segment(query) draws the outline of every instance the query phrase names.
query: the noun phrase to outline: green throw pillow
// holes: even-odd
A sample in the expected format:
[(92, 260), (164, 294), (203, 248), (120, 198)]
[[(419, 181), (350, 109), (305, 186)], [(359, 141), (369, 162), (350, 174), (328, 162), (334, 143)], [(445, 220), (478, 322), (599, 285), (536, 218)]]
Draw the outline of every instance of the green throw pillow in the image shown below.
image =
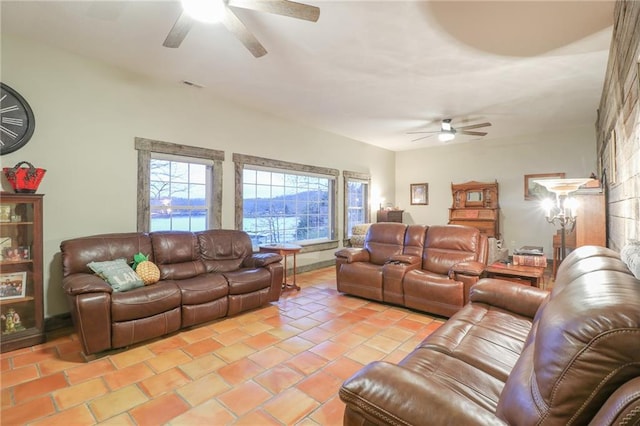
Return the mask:
[(112, 287), (115, 292), (123, 292), (144, 286), (144, 282), (127, 263), (125, 259), (117, 259), (112, 261), (92, 262), (86, 265), (107, 282)]

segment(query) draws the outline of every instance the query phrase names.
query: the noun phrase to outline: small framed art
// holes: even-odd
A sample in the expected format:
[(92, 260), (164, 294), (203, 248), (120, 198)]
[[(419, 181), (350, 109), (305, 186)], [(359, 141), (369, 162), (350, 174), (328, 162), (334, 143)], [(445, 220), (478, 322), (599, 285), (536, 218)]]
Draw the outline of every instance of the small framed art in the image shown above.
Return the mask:
[(543, 179), (565, 179), (565, 173), (546, 173), (544, 174), (530, 174), (524, 176), (524, 200), (536, 200), (548, 198), (554, 195), (545, 188), (545, 187), (534, 182), (534, 180)]
[(420, 183), (416, 184), (410, 184), (410, 205), (428, 205), (428, 183)]
[(0, 273), (0, 300), (20, 298), (24, 298), (26, 293), (26, 285), (27, 271), (23, 272), (5, 273)]
[(22, 261), (23, 260), (30, 260), (31, 258), (30, 247), (28, 246), (21, 246), (19, 247), (18, 248), (18, 253)]
[(3, 261), (14, 262), (23, 260), (21, 248), (15, 247), (6, 247), (4, 248), (3, 248), (1, 253), (2, 259)]
[(11, 205), (5, 204), (1, 205), (0, 206), (0, 222), (9, 222), (11, 221), (11, 217), (12, 211)]

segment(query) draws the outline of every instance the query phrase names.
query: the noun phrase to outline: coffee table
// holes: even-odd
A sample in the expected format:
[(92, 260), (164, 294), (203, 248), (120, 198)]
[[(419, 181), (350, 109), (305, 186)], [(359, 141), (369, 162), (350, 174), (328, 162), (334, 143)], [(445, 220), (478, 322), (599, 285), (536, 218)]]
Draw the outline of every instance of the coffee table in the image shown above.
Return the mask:
[(544, 288), (544, 267), (522, 266), (516, 266), (512, 264), (508, 264), (497, 262), (486, 267), (485, 270), (487, 277), (492, 278), (499, 278), (524, 283), (528, 283), (533, 286), (540, 288)]

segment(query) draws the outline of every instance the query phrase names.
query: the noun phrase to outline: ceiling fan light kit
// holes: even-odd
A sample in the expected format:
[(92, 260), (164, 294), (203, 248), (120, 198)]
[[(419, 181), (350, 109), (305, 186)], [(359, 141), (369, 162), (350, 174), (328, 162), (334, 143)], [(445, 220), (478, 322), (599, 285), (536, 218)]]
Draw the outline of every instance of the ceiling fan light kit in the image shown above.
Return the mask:
[(225, 5), (223, 0), (181, 0), (182, 5), (184, 12), (192, 18), (198, 21), (208, 23), (213, 23), (220, 22), (224, 16)]
[(265, 12), (298, 19), (314, 22), (318, 20), (320, 11), (318, 7), (308, 5), (287, 0), (182, 0), (183, 11), (177, 19), (162, 45), (169, 48), (178, 48), (192, 27), (196, 20), (207, 23), (222, 22), (229, 31), (257, 58), (265, 55), (267, 51), (234, 12), (233, 8), (242, 8), (261, 12)]
[(447, 142), (452, 140), (455, 138), (455, 134), (454, 131), (443, 131), (439, 133), (438, 136), (439, 141), (443, 142)]
[(438, 135), (438, 140), (442, 142), (447, 142), (456, 138), (456, 134), (475, 136), (483, 136), (487, 135), (487, 132), (471, 131), (471, 129), (477, 129), (491, 126), (492, 124), (488, 122), (458, 127), (457, 129), (451, 125), (452, 119), (442, 119), (440, 130), (434, 131), (411, 131), (406, 134), (431, 134), (412, 140), (414, 142), (428, 138), (436, 134)]

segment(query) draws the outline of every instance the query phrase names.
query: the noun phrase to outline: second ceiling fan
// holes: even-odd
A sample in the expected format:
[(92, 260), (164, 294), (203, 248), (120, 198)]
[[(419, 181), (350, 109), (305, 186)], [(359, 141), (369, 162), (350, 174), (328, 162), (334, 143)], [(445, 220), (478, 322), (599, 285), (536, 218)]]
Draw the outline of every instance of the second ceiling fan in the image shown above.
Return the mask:
[(165, 39), (163, 46), (173, 48), (178, 48), (196, 21), (209, 22), (209, 23), (221, 21), (229, 31), (233, 33), (256, 58), (266, 55), (267, 51), (234, 12), (232, 8), (241, 8), (271, 13), (314, 22), (318, 20), (320, 12), (318, 7), (308, 5), (286, 0), (182, 0), (183, 10)]
[(487, 135), (487, 132), (476, 131), (472, 131), (472, 129), (478, 129), (491, 126), (492, 124), (488, 122), (470, 125), (462, 126), (455, 128), (451, 125), (452, 119), (443, 119), (441, 122), (441, 126), (440, 130), (432, 131), (415, 131), (407, 132), (407, 134), (429, 134), (411, 141), (414, 142), (434, 136), (437, 134), (438, 138), (441, 142), (446, 142), (454, 139), (457, 134), (476, 136), (483, 136)]

